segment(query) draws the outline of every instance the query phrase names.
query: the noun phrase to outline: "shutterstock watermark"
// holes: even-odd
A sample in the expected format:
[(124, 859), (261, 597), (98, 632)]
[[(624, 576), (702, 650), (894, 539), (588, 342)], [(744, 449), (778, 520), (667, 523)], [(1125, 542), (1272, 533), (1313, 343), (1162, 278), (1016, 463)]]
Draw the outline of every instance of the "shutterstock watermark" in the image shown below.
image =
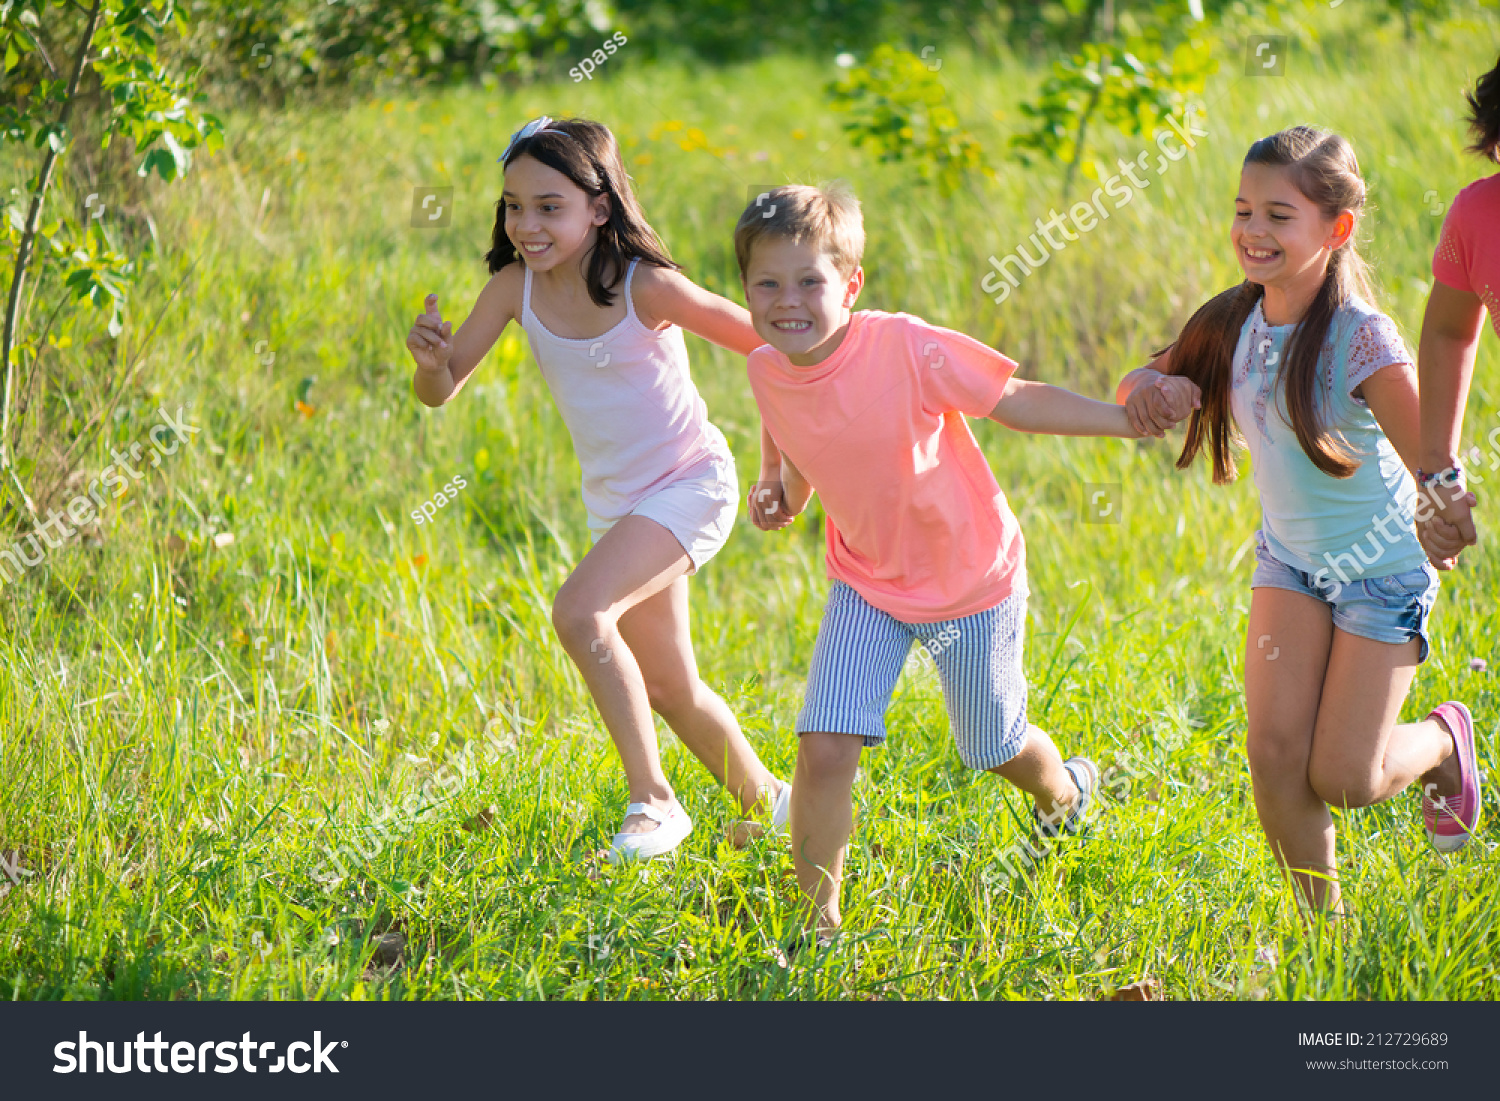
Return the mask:
[[(1030, 234), (1029, 243), (1037, 251), (1034, 257), (1023, 242), (1002, 258), (991, 255), (987, 260), (994, 269), (980, 281), (982, 292), (993, 296), (997, 305), (1005, 301), (1023, 278), (1048, 262), (1054, 253), (1059, 252), (1110, 217), (1110, 210), (1103, 200), (1106, 195), (1115, 200), (1112, 209), (1121, 210), (1151, 184), (1151, 179), (1140, 176), (1136, 169), (1147, 169), (1152, 151), (1146, 148), (1132, 160), (1117, 159), (1119, 173), (1110, 175), (1088, 200), (1072, 203), (1065, 215), (1051, 209), (1047, 220), (1035, 219), (1037, 233)], [(1194, 138), (1208, 136), (1209, 132), (1193, 125), (1199, 108), (1194, 104), (1189, 106), (1181, 120), (1169, 115), (1164, 126), (1152, 135), (1159, 151), (1155, 174), (1159, 177), (1174, 163), (1182, 159), (1197, 146)], [(1180, 139), (1181, 145), (1170, 145), (1175, 139)], [(1061, 235), (1061, 241), (1054, 238), (1053, 231)]]
[[(344, 842), (326, 849), (324, 858), (311, 873), (313, 879), (328, 888), (335, 887), (360, 866), (376, 859), (388, 845), (393, 847), (444, 802), (464, 787), (476, 769), (475, 757), (486, 764), (515, 748), (523, 727), (533, 725), (535, 721), (524, 718), (517, 709), (508, 709), (502, 704), (491, 710), (481, 703), (481, 709), (494, 711), (497, 716), (488, 720), (476, 755), (474, 743), (467, 744), (458, 762), (444, 762), (397, 805), (387, 808), (370, 823), (365, 840)], [(384, 734), (390, 725), (384, 719), (372, 724), (376, 734)], [(413, 883), (409, 889), (415, 896), (424, 893)], [(409, 755), (407, 759), (419, 764), (426, 761)]]
[(595, 71), (605, 63), (617, 50), (628, 42), (628, 38), (620, 31), (616, 31), (589, 55), (568, 71), (574, 83), (580, 82), (586, 78), (591, 81)]
[[(1323, 558), (1325, 565), (1316, 572), (1313, 579), (1315, 585), (1329, 589), (1328, 600), (1336, 600), (1346, 585), (1361, 577), (1382, 560), (1386, 551), (1402, 542), (1403, 535), (1417, 523), (1427, 523), (1439, 509), (1438, 485), (1418, 486), (1410, 510), (1397, 501), (1390, 502), (1383, 513), (1371, 516), (1371, 526), (1362, 538), (1345, 550), (1336, 554), (1325, 551)], [(1476, 445), (1465, 454), (1464, 480), (1465, 486), (1482, 485), (1486, 479), (1478, 470), (1483, 455)], [(1490, 452), (1485, 468), (1492, 471), (1500, 467), (1500, 426), (1496, 426), (1487, 435)], [(1367, 543), (1371, 550), (1368, 558), (1364, 551)]]
[[(29, 533), (14, 540), (0, 551), (0, 583), (13, 583), (27, 570), (41, 564), (49, 551), (60, 549), (86, 526), (95, 522), (105, 510), (110, 497), (117, 499), (128, 493), (130, 482), (145, 479), (145, 470), (136, 470), (144, 453), (150, 460), (148, 470), (160, 466), (162, 458), (176, 453), (182, 443), (191, 442), (191, 436), (202, 429), (183, 420), (183, 405), (174, 416), (159, 406), (159, 421), (147, 432), (147, 444), (133, 443), (128, 450), (110, 449), (114, 462), (89, 483), (86, 492), (75, 496), (61, 514), (55, 509)], [(112, 488), (112, 495), (103, 495), (103, 488)], [(69, 530), (64, 518), (78, 527)], [(15, 571), (13, 575), (6, 570), (5, 562)], [(30, 555), (22, 546), (29, 545)]]
[[(1080, 833), (1098, 816), (1100, 795), (1107, 791), (1116, 802), (1123, 802), (1134, 785), (1150, 775), (1151, 765), (1133, 750), (1123, 745), (1117, 749), (1113, 762), (1103, 769), (1085, 810), (1071, 828), (1067, 824), (1076, 807), (1063, 807), (1054, 800), (1049, 811), (1038, 810), (1039, 828), (1015, 841), (999, 854), (998, 863), (1012, 876), (1022, 877), (1043, 863), (1061, 845), (1064, 835)], [(1188, 729), (1178, 729), (1163, 739), (1159, 751), (1163, 757), (1171, 757), (1187, 739)], [(1200, 727), (1204, 724), (1189, 721), (1187, 727)], [(1117, 733), (1120, 728), (1111, 723)]]
[[(153, 1073), (199, 1074), (208, 1073), (229, 1074), (242, 1070), (252, 1074), (262, 1070), (272, 1074), (287, 1070), (294, 1074), (312, 1073), (340, 1073), (331, 1056), (336, 1048), (349, 1048), (348, 1040), (323, 1042), (321, 1031), (314, 1031), (312, 1041), (295, 1041), (286, 1046), (285, 1054), (270, 1060), (277, 1046), (276, 1041), (256, 1042), (248, 1030), (237, 1040), (193, 1042), (163, 1040), (161, 1031), (156, 1031), (152, 1040), (146, 1040), (144, 1031), (138, 1032), (134, 1040), (119, 1041), (121, 1061), (115, 1061), (116, 1041), (90, 1040), (87, 1031), (79, 1031), (76, 1040), (61, 1041), (54, 1046), (54, 1074)], [(215, 1059), (210, 1068), (210, 1053)]]
[(451, 500), (457, 500), (458, 490), (467, 487), (467, 482), (462, 474), (457, 474), (450, 479), (434, 497), (422, 503), (418, 508), (411, 511), (410, 515), (417, 525), (431, 521), (438, 509), (443, 507)]

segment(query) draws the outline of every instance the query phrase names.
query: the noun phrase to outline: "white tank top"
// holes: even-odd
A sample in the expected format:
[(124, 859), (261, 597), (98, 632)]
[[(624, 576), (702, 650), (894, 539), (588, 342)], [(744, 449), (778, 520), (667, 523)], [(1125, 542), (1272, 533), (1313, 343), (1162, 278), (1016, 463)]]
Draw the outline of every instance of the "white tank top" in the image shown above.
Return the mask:
[(731, 454), (722, 433), (708, 421), (704, 403), (691, 380), (683, 332), (676, 324), (658, 332), (647, 328), (638, 318), (632, 303), (631, 282), (638, 261), (631, 260), (623, 285), (627, 316), (602, 336), (584, 339), (561, 338), (546, 329), (531, 308), (532, 271), (526, 268), (521, 320), (536, 361), (570, 433), (582, 473), (582, 499), (590, 514), (612, 522), (630, 513), (641, 501), (711, 455), (727, 459)]

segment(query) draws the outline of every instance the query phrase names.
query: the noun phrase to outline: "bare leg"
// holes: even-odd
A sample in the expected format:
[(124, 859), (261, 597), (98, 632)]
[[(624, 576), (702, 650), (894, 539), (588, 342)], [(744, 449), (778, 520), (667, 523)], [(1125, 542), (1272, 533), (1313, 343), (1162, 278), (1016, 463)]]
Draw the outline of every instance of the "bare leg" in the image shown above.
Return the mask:
[(1038, 727), (1029, 726), (1021, 750), (1006, 763), (988, 770), (1007, 780), (1032, 797), (1038, 810), (1057, 821), (1080, 799), (1081, 793), (1063, 763), (1061, 755), (1047, 734)]
[(1420, 777), (1436, 785), (1436, 794), (1456, 794), (1458, 787), (1457, 757), (1452, 733), (1436, 719), (1398, 725), (1396, 721), (1415, 673), (1420, 643), (1415, 638), (1399, 645), (1372, 640), (1335, 630), (1312, 747), (1308, 776), (1312, 786), (1329, 804), (1351, 807), (1369, 806), (1398, 794)]
[(790, 805), (790, 826), (795, 871), (801, 893), (811, 909), (818, 934), (835, 932), (841, 924), (839, 893), (845, 856), (853, 822), (852, 785), (863, 746), (862, 739), (855, 735), (826, 732), (810, 732), (801, 734)]
[[(612, 527), (582, 560), (562, 586), (554, 600), (552, 618), (559, 640), (581, 673), (621, 759), (629, 787), (629, 801), (645, 803), (665, 812), (674, 804), (674, 793), (661, 767), (658, 745), (645, 681), (636, 657), (619, 631), (619, 621), (626, 612), (662, 592), (687, 573), (692, 563), (687, 553), (666, 528), (644, 517), (626, 516)], [(623, 824), (622, 833), (649, 832), (657, 825), (644, 815), (631, 815)]]
[(682, 575), (660, 592), (633, 607), (620, 618), (617, 628), (640, 668), (650, 708), (662, 716), (681, 741), (738, 800), (743, 812), (754, 813), (764, 796), (774, 799), (781, 784), (762, 764), (724, 700), (700, 679), (690, 636), (688, 578)]
[(1258, 815), (1270, 847), (1310, 907), (1338, 912), (1340, 908), (1333, 821), (1326, 804), (1309, 781), (1309, 765), (1333, 631), (1329, 607), (1308, 595), (1271, 587), (1253, 589), (1246, 646), (1245, 683), (1248, 721), (1247, 749)]

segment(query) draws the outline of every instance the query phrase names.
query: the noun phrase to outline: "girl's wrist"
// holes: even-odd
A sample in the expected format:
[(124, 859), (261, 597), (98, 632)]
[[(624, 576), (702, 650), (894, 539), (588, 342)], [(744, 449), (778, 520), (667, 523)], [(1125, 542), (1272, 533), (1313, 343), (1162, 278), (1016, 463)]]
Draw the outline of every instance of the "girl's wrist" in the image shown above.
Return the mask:
[(1455, 461), (1436, 469), (1419, 468), (1416, 472), (1416, 480), (1420, 489), (1439, 485), (1445, 488), (1455, 488), (1463, 486), (1466, 482), (1464, 470), (1459, 462)]

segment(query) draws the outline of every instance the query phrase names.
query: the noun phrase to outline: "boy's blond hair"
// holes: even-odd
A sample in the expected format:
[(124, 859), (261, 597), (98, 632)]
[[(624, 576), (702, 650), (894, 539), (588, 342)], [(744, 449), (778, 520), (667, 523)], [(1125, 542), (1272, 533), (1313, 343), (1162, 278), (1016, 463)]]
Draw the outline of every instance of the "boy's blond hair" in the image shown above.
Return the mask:
[(860, 203), (848, 186), (841, 182), (822, 187), (799, 185), (784, 185), (763, 193), (747, 206), (734, 231), (734, 245), (742, 279), (746, 278), (753, 245), (762, 239), (781, 238), (809, 242), (830, 257), (842, 277), (849, 278), (861, 263), (865, 239)]

